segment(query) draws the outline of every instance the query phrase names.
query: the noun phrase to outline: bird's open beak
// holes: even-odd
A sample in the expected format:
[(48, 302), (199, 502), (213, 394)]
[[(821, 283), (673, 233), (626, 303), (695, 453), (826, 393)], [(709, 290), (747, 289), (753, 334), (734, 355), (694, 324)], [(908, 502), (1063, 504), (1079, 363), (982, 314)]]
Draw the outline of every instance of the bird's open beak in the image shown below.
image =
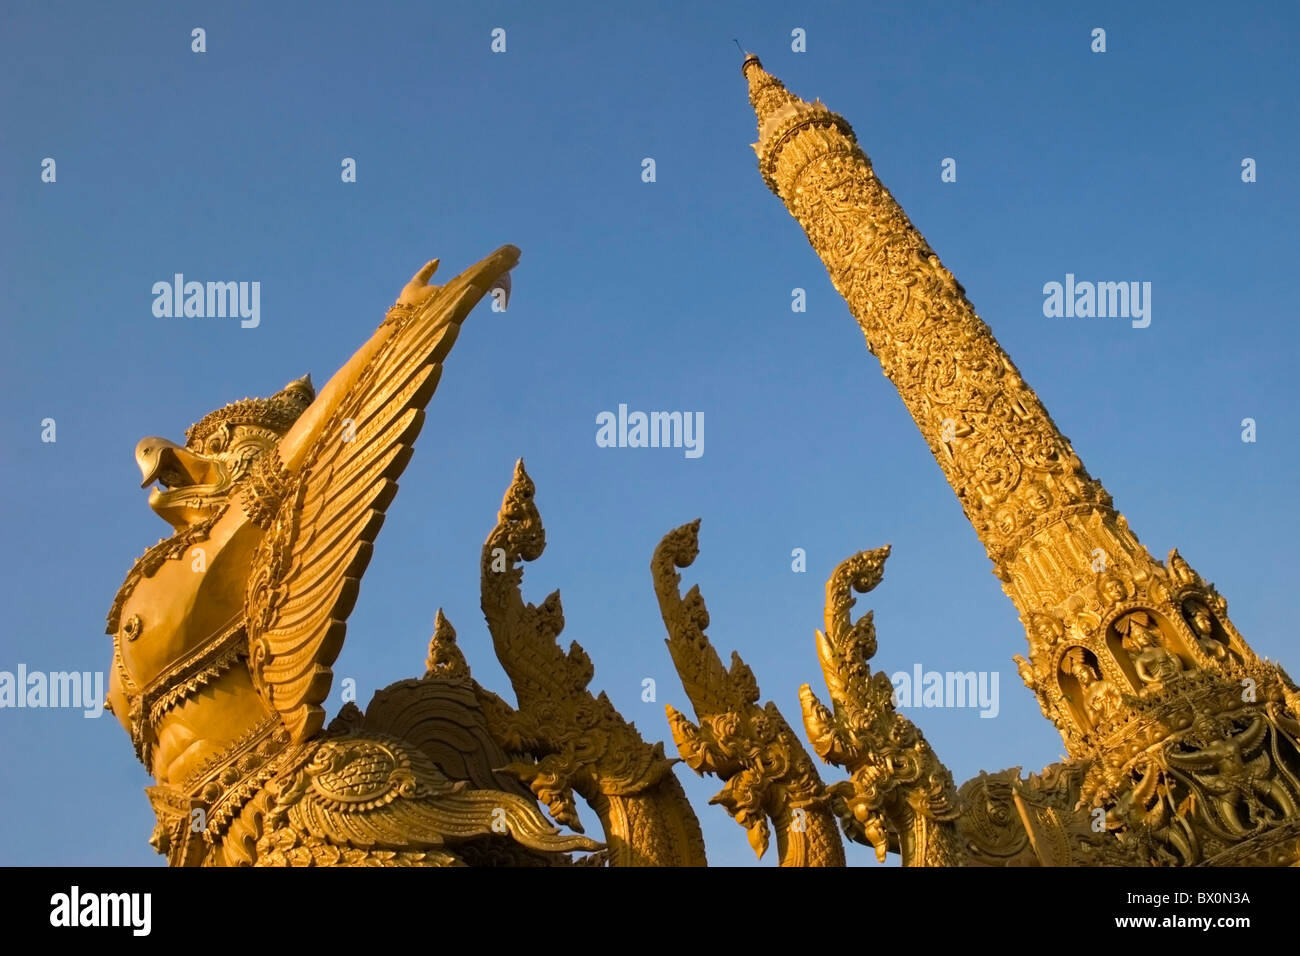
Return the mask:
[(152, 436), (139, 441), (134, 455), (142, 475), (142, 488), (156, 482), (161, 485), (150, 492), (148, 502), (151, 509), (179, 530), (201, 521), (220, 503), (222, 494), (229, 482), (226, 466), (220, 460), (195, 453), (164, 438)]
[(135, 451), (135, 460), (142, 473), (142, 488), (147, 487), (156, 481), (168, 489), (213, 484), (220, 478), (216, 463), (168, 440), (157, 436), (151, 436), (140, 440)]

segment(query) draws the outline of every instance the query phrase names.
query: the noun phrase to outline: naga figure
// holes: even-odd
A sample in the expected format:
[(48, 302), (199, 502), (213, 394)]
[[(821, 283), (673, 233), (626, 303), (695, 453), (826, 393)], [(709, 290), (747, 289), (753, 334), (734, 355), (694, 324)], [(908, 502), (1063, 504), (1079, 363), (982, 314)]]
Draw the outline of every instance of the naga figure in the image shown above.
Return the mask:
[[(428, 284), (438, 265), (431, 261), (411, 280), (374, 334), (316, 395), (308, 377), (293, 382), (269, 399), (243, 399), (211, 413), (189, 429), (183, 446), (155, 436), (141, 440), (135, 454), (152, 507), (176, 532), (140, 557), (117, 596), (107, 622), (115, 643), (108, 701), (157, 784), (148, 790), (158, 821), (151, 843), (175, 865), (440, 865), (499, 858), (532, 863), (569, 862), (568, 851), (597, 849), (586, 837), (562, 834), (544, 818), (526, 790), (494, 782), (489, 768), (451, 778), (420, 734), (395, 734), (394, 720), (365, 720), (347, 712), (327, 731), (322, 708), (363, 571), (451, 346), (466, 315), (486, 293), (506, 285), (519, 250), (507, 245), (442, 286)], [(433, 679), (419, 697), (467, 726), (481, 721), (472, 698), (458, 701)], [(465, 758), (502, 762), (505, 755), (486, 751)]]

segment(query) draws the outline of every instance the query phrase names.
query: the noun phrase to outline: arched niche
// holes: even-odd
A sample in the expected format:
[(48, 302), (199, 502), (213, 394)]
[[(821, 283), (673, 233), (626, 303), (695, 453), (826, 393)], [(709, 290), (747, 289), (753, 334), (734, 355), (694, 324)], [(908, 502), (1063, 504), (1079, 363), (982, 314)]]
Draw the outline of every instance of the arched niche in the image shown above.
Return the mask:
[[(1231, 658), (1240, 663), (1243, 659), (1240, 646), (1226, 628), (1208, 601), (1202, 596), (1194, 592), (1180, 596), (1178, 605), (1183, 621), (1204, 656), (1212, 660)], [(1223, 648), (1222, 655), (1213, 649), (1214, 642)]]
[(1063, 650), (1057, 661), (1056, 678), (1061, 695), (1076, 726), (1085, 732), (1090, 731), (1096, 723), (1096, 715), (1089, 710), (1088, 701), (1090, 689), (1100, 683), (1107, 683), (1101, 666), (1095, 653), (1084, 645), (1070, 645)]
[(1106, 648), (1134, 692), (1141, 689), (1149, 683), (1141, 678), (1136, 661), (1145, 648), (1155, 647), (1163, 650), (1178, 661), (1181, 671), (1196, 669), (1200, 659), (1192, 650), (1187, 639), (1167, 617), (1147, 607), (1134, 606), (1122, 609), (1113, 616), (1106, 626)]

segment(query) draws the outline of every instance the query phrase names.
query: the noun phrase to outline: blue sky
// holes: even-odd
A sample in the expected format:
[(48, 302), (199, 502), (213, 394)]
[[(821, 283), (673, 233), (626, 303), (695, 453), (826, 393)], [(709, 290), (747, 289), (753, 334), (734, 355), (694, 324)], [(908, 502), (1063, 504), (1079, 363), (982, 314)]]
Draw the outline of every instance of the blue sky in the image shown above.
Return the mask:
[[(933, 246), (1150, 551), (1162, 558), (1174, 546), (1229, 599), (1233, 620), (1259, 653), (1299, 668), (1289, 599), (1297, 572), (1296, 321), (1296, 7), (1288, 4), (856, 4), (607, 5), (320, 3), (293, 15), (280, 5), (7, 3), (0, 35), (0, 277), (6, 344), (0, 381), (0, 573), (9, 614), (0, 635), (0, 670), (107, 670), (104, 612), (135, 557), (168, 529), (146, 506), (131, 450), (148, 433), (177, 437), (206, 411), (243, 396), (268, 394), (307, 371), (321, 384), (364, 342), (411, 273), (435, 255), (452, 274), (507, 241), (523, 249), (508, 313), (479, 309), (463, 328), (367, 573), (335, 676), (356, 679), (362, 704), (382, 685), (420, 673), (436, 607), (445, 608), (479, 681), (508, 693), (478, 609), (477, 558), (518, 456), (536, 480), (549, 549), (524, 575), (531, 601), (561, 588), (568, 627), (597, 664), (595, 681), (651, 740), (669, 736), (662, 705), (687, 706), (671, 670), (647, 566), (654, 546), (670, 528), (702, 516), (702, 554), (683, 580), (702, 586), (720, 653), (739, 650), (790, 721), (798, 721), (797, 685), (821, 686), (812, 642), (828, 572), (856, 549), (894, 545), (884, 581), (857, 609), (875, 608), (881, 669), (1000, 670), (999, 717), (958, 709), (910, 712), (958, 779), (1019, 764), (1032, 771), (1057, 759), (1063, 746), (1013, 669), (1024, 634), (952, 492), (797, 225), (761, 182), (749, 144), (756, 138), (733, 36), (805, 99), (819, 98), (850, 120), (881, 177)], [(116, 721), (63, 710), (0, 710), (0, 863), (155, 864), (145, 775)], [(261, 323), (153, 316), (151, 286), (180, 272), (194, 279), (260, 281)], [(1077, 278), (1152, 282), (1152, 323), (1043, 317), (1043, 284)], [(597, 448), (595, 416), (618, 408), (703, 412), (705, 451)], [(744, 832), (706, 800), (720, 785), (679, 767), (716, 864), (752, 864)], [(1107, 29), (1107, 53), (1089, 52), (1092, 28)], [(342, 158), (357, 159), (358, 182), (340, 182)], [(958, 182), (940, 182), (942, 158), (957, 159)], [(807, 313), (790, 312), (793, 287), (807, 289)], [(207, 53), (190, 52), (192, 28), (207, 30)], [(57, 160), (57, 183), (41, 183), (42, 158)], [(1241, 182), (1242, 158), (1257, 160), (1258, 182)], [(506, 53), (489, 51), (492, 28), (506, 29)], [(794, 547), (807, 550), (808, 573), (791, 572)], [(1242, 418), (1257, 420), (1258, 441), (1241, 442)], [(807, 53), (790, 51), (793, 28), (807, 30)], [(57, 442), (39, 440), (45, 417), (57, 420)], [(642, 158), (655, 158), (657, 182), (641, 181)], [(875, 866), (869, 849), (852, 847), (849, 862)], [(643, 678), (657, 680), (657, 702), (641, 701)]]

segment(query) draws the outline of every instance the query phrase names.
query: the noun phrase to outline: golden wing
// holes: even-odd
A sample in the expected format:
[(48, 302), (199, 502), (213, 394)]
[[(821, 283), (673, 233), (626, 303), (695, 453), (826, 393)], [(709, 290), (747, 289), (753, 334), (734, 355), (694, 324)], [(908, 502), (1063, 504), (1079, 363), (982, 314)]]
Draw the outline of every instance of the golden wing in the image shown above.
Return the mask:
[(436, 861), (443, 847), (479, 837), (507, 837), (529, 849), (559, 853), (599, 849), (601, 845), (583, 836), (564, 834), (548, 823), (530, 799), (499, 791), (468, 789), (465, 783), (452, 783), (419, 750), (384, 736), (342, 737), (321, 740), (292, 774), (275, 783), (275, 809), (267, 822), (264, 846), (284, 850), (287, 861), (339, 855), (364, 863), (357, 850), (384, 861), (393, 853), (420, 854), (422, 862)]
[(298, 468), (280, 478), (286, 484), (279, 508), (253, 559), (245, 601), (250, 666), (255, 686), (285, 723), (293, 741), (305, 741), (321, 729), (325, 715), (321, 705), (332, 685), (332, 664), (342, 647), (346, 624), (387, 507), (397, 490), (396, 481), (410, 458), (429, 401), (440, 377), (441, 365), (469, 311), (518, 260), (519, 250), (507, 245), (435, 291), (399, 323), (337, 404)]

